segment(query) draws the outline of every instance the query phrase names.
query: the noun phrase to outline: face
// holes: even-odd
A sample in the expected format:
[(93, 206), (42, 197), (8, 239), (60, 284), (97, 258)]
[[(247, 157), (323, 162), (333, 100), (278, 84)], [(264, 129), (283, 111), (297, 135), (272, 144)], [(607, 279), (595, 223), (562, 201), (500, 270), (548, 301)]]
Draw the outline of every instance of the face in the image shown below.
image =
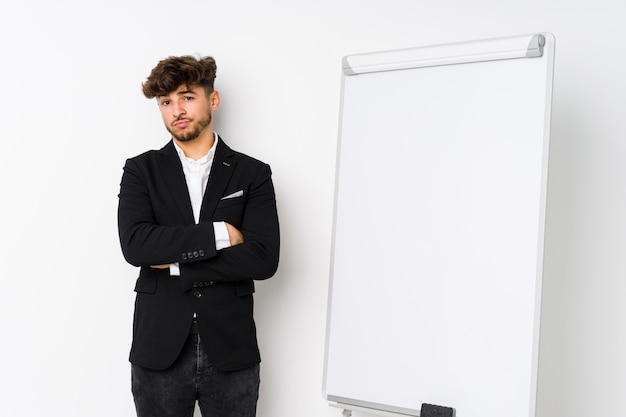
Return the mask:
[(204, 134), (211, 134), (213, 129), (206, 129), (212, 125), (212, 113), (219, 105), (219, 95), (217, 91), (212, 92), (207, 98), (204, 88), (200, 87), (189, 88), (183, 85), (173, 92), (165, 96), (161, 96), (157, 98), (159, 107), (165, 126), (175, 139), (181, 142), (187, 142), (192, 141)]

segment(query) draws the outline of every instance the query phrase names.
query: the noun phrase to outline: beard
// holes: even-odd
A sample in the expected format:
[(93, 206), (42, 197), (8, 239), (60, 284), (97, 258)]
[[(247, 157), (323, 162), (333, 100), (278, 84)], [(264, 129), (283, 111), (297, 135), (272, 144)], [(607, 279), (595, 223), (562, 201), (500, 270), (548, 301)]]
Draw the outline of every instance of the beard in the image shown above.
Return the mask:
[(207, 116), (190, 125), (190, 128), (179, 134), (175, 133), (171, 127), (166, 124), (166, 128), (175, 139), (181, 142), (187, 142), (192, 141), (199, 137), (202, 132), (209, 126), (212, 120), (212, 115), (210, 112)]

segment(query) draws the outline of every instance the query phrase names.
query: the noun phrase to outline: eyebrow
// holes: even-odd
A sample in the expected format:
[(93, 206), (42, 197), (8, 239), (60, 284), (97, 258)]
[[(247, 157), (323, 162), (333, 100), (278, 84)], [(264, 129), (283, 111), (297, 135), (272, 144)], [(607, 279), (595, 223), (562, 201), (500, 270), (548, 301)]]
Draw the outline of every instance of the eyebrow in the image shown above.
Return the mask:
[(192, 94), (196, 95), (196, 93), (192, 90), (184, 90), (179, 92), (175, 94), (179, 96), (181, 95)]
[[(177, 96), (188, 95), (186, 94), (198, 95), (192, 90), (183, 90), (176, 93)], [(171, 93), (170, 94), (158, 96), (157, 97), (159, 100), (165, 98), (167, 98)]]

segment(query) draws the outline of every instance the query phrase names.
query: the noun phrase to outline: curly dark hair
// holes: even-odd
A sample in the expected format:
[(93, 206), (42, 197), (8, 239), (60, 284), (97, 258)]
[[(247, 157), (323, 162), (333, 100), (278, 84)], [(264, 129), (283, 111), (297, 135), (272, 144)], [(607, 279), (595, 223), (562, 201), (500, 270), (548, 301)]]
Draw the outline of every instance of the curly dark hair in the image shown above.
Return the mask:
[(172, 56), (160, 61), (150, 74), (146, 81), (142, 85), (143, 93), (145, 97), (150, 99), (156, 97), (167, 95), (177, 89), (182, 85), (189, 87), (194, 87), (199, 86), (204, 87), (207, 98), (214, 90), (214, 80), (216, 76), (216, 64), (214, 58), (210, 56), (199, 58), (187, 55), (185, 56)]

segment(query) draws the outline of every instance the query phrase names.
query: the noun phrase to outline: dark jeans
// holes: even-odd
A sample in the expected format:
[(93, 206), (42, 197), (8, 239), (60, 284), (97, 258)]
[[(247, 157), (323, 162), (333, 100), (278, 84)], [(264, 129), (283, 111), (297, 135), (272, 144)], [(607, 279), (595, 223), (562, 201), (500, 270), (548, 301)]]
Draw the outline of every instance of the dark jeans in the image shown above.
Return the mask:
[(198, 334), (190, 334), (182, 353), (172, 366), (162, 371), (156, 371), (133, 365), (131, 371), (133, 394), (138, 417), (193, 417), (196, 399), (203, 417), (255, 417), (259, 386), (259, 365), (233, 372), (223, 372), (212, 366), (208, 359)]

